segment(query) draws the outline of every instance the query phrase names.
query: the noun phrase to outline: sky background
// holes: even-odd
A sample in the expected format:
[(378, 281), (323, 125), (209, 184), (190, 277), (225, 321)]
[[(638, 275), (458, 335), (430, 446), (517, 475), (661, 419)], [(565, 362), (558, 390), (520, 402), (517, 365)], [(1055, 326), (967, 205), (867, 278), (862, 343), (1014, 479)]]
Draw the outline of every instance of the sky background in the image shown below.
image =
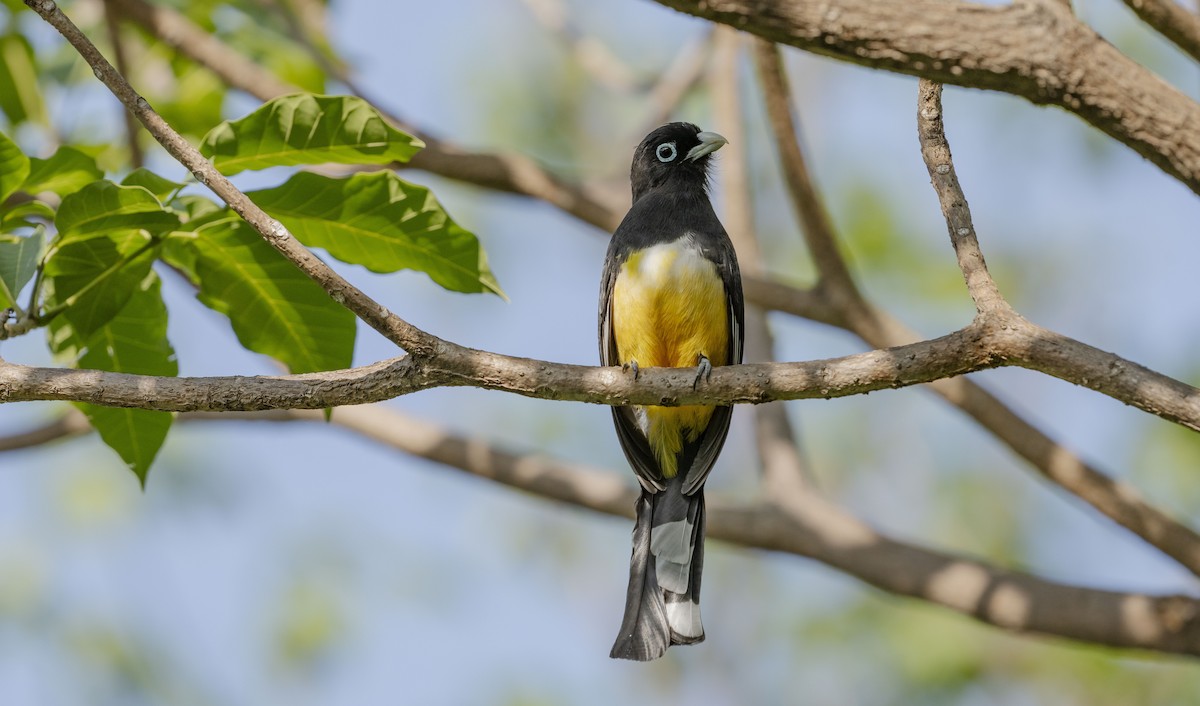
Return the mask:
[[(705, 582), (706, 642), (645, 666), (607, 659), (626, 591), (630, 523), (530, 497), (316, 424), (197, 423), (174, 427), (143, 493), (118, 458), (93, 437), (0, 456), (0, 702), (7, 706), (75, 704), (445, 703), (532, 704), (692, 703), (955, 704), (1188, 703), (1200, 693), (1200, 669), (1182, 660), (1071, 646), (1059, 641), (1008, 636), (925, 605), (880, 593), (813, 561), (708, 543)], [(1067, 113), (1001, 95), (948, 87), (944, 102), (948, 135), (985, 254), (1004, 294), (1030, 320), (1196, 385), (1200, 323), (1195, 264), (1200, 261), (1200, 202), (1185, 187)], [(1196, 593), (1196, 580), (1078, 502), (1043, 483), (993, 439), (931, 395), (916, 388), (852, 398), (788, 403), (821, 490), (892, 536), (985, 558), (1052, 579), (1114, 589)], [(334, 1), (330, 38), (381, 107), (466, 146), (531, 153), (557, 171), (587, 180), (625, 173), (644, 109), (637, 99), (583, 86), (583, 75), (519, 0), (463, 0), (441, 3)], [(967, 324), (972, 312), (917, 145), (914, 120), (917, 80), (786, 52), (811, 165), (865, 291), (922, 334), (933, 337)], [(595, 363), (595, 302), (607, 235), (540, 203), (405, 171), (402, 177), (431, 185), (454, 218), (478, 234), (511, 301), (444, 292), (418, 272), (381, 276), (340, 264), (340, 271), (410, 322), (463, 345), (560, 362)], [(972, 376), (1063, 443), (1193, 524), (1200, 513), (1200, 439), (1105, 397), (1026, 370), (997, 370)], [(390, 406), (496, 442), (582, 461), (628, 475), (605, 408), (449, 388), (393, 400)], [(647, 1), (569, 2), (572, 20), (644, 77), (655, 77), (706, 25)], [(772, 274), (800, 285), (812, 274), (781, 186), (749, 64), (741, 71), (758, 229)], [(272, 363), (239, 348), (226, 320), (200, 305), (184, 281), (164, 273), (172, 337), (184, 375), (273, 373)], [(1088, 0), (1076, 8), (1103, 36), (1195, 98), (1200, 72), (1171, 46), (1142, 30), (1120, 2)], [(100, 141), (118, 134), (119, 107), (94, 85), (47, 97), (53, 118)], [(863, 350), (850, 335), (790, 317), (771, 315), (781, 360), (815, 359)], [(757, 480), (746, 409), (739, 409), (730, 441), (708, 485), (712, 492), (751, 493)], [(0, 434), (31, 428), (64, 410), (39, 403), (0, 406)], [(18, 363), (48, 364), (44, 343), (37, 335), (3, 343), (0, 354)], [(360, 325), (356, 365), (395, 355), (386, 341)], [(703, 90), (672, 117), (712, 124)], [(40, 49), (57, 41), (29, 12), (18, 23)], [(230, 93), (224, 113), (233, 118), (254, 108), (254, 100)], [(236, 177), (244, 189), (280, 182), (279, 173)], [(150, 164), (169, 178), (184, 172), (157, 153)], [(38, 155), (38, 136), (18, 131), (22, 146)]]

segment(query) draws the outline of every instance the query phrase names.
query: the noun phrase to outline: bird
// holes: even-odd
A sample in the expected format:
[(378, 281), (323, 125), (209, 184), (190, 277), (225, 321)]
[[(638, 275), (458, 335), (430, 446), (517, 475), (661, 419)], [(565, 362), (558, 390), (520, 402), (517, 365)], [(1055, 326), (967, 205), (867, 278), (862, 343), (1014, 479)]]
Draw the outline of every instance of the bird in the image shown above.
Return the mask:
[[(709, 199), (709, 174), (713, 153), (728, 143), (724, 137), (686, 122), (671, 122), (652, 131), (635, 149), (631, 166), (632, 206), (611, 237), (603, 269), (598, 310), (600, 359), (604, 366), (620, 366), (636, 380), (642, 367), (696, 367), (693, 388), (708, 379), (713, 367), (742, 363), (744, 304), (740, 273), (734, 248)], [(657, 660), (672, 645), (696, 644), (705, 638), (699, 607), (705, 521), (704, 484), (727, 438), (732, 406), (612, 406), (612, 415), (619, 443), (640, 484), (624, 616), (609, 657), (640, 661)]]

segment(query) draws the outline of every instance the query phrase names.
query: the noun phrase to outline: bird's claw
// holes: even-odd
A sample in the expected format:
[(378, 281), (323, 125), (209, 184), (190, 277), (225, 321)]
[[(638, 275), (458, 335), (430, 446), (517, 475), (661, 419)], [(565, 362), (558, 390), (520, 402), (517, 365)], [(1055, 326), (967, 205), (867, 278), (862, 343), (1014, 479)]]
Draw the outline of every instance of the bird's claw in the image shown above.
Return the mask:
[(699, 357), (699, 362), (693, 385), (693, 390), (696, 389), (702, 377), (706, 382), (710, 380), (713, 366), (707, 357), (702, 354)]
[(622, 370), (627, 371), (632, 370), (634, 380), (636, 381), (639, 379), (640, 369), (636, 360), (630, 360), (622, 365)]

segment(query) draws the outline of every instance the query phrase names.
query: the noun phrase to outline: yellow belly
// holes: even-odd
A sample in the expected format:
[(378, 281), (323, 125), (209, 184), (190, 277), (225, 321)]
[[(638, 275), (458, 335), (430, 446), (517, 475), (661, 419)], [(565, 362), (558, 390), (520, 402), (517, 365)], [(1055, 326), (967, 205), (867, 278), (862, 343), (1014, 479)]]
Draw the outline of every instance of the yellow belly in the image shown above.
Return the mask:
[[(715, 266), (686, 237), (673, 243), (655, 246), (631, 255), (622, 267), (614, 285), (611, 316), (619, 361), (624, 365), (635, 360), (639, 367), (694, 367), (704, 355), (713, 366), (725, 365), (729, 337), (727, 301), (723, 283)], [(697, 440), (708, 424), (713, 408), (706, 406), (660, 407), (638, 407), (643, 430), (666, 478), (674, 477), (677, 472), (677, 456), (684, 443)]]

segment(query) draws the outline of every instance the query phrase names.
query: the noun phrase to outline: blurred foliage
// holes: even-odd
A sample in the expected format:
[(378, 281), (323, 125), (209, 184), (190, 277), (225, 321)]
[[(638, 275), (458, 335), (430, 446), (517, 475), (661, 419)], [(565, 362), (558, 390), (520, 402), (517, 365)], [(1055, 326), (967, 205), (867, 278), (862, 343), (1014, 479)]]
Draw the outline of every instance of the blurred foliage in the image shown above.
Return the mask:
[(336, 587), (320, 581), (301, 579), (284, 590), (282, 598), (276, 609), (274, 633), (275, 651), (282, 668), (301, 674), (311, 672), (320, 667), (320, 662), (337, 652), (339, 640), (345, 629), (345, 620), (340, 603), (342, 592)]
[(1194, 432), (1159, 420), (1145, 420), (1140, 446), (1131, 454), (1137, 462), (1130, 465), (1134, 471), (1128, 481), (1140, 489), (1150, 501), (1170, 509), (1176, 516), (1191, 517), (1200, 517), (1200, 485), (1195, 482), (1195, 469), (1200, 468), (1200, 444)]

